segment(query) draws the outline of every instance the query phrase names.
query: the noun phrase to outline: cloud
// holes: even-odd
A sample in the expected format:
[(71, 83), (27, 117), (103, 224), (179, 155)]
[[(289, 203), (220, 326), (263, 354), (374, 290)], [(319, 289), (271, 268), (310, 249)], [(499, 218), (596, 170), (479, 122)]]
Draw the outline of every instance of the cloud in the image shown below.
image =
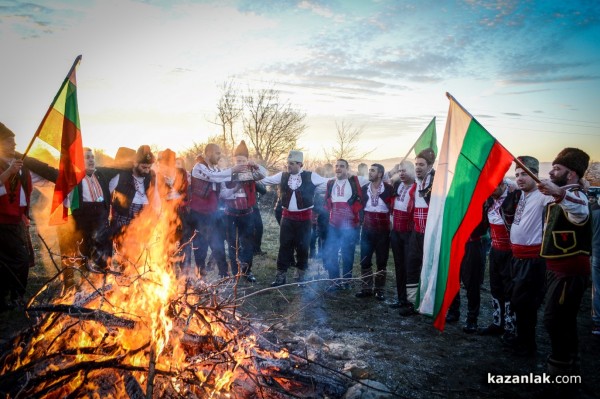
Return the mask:
[(503, 115), (512, 116), (519, 117), (523, 115), (519, 113), (507, 112), (502, 114), (505, 114)]

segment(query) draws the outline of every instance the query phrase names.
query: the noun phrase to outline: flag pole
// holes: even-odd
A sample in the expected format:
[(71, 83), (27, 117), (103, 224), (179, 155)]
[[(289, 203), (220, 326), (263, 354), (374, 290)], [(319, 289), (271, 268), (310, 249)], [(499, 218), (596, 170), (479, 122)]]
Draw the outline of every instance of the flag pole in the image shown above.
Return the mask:
[[(528, 175), (537, 183), (541, 183), (540, 179), (525, 165), (507, 149), (497, 140), (495, 141), (504, 148), (513, 158), (513, 160), (517, 165), (520, 168)], [(476, 120), (473, 115), (468, 112), (449, 92), (445, 92), (448, 99), (454, 102), (468, 115), (473, 119)]]
[[(41, 129), (49, 115), (57, 99), (61, 92), (60, 88), (54, 98), (51, 104), (38, 127), (21, 158), (21, 160), (25, 160), (24, 159), (31, 148), (35, 139), (39, 136)], [(73, 71), (80, 62), (82, 58), (82, 55), (78, 55), (75, 60), (68, 73), (62, 85), (60, 86), (61, 88), (71, 75)]]

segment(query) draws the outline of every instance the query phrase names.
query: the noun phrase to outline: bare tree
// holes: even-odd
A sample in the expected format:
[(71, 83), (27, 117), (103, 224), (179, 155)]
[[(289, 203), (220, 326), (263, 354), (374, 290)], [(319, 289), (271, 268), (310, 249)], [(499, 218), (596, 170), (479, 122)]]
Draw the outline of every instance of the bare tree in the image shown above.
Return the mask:
[(339, 124), (336, 120), (336, 145), (329, 150), (323, 150), (326, 159), (330, 162), (334, 162), (338, 159), (345, 159), (351, 164), (356, 163), (361, 161), (374, 151), (374, 149), (366, 152), (360, 152), (359, 145), (360, 136), (361, 136), (364, 130), (364, 126), (356, 127), (352, 123), (343, 121)]
[(243, 105), (235, 82), (233, 79), (223, 83), (220, 87), (221, 91), (221, 96), (217, 104), (217, 125), (221, 126), (222, 130), (222, 138), (221, 143), (223, 152), (230, 156), (236, 144), (236, 135), (234, 132), (234, 126), (243, 114)]
[(279, 91), (269, 88), (270, 89), (250, 90), (244, 98), (244, 107), (246, 112), (244, 118), (244, 133), (249, 139), (259, 162), (269, 169), (273, 169), (278, 162), (282, 160), (287, 152), (296, 147), (297, 141), (306, 128), (304, 124), (305, 114), (293, 108), (291, 103), (287, 100), (281, 100)]

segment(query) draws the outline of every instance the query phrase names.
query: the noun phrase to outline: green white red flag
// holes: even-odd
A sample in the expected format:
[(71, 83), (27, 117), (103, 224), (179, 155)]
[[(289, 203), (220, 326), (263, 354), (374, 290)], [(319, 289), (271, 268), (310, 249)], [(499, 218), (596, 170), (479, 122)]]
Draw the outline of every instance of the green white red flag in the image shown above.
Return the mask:
[(434, 326), (440, 330), (444, 329), (446, 312), (459, 289), (460, 266), (465, 250), (465, 245), (474, 229), (481, 221), (483, 204), (504, 177), (513, 160), (513, 156), (470, 115), (451, 95), (447, 93), (450, 103), (442, 146), (438, 159), (438, 164), (432, 189), (425, 234), (423, 261), (419, 291), (419, 312), (434, 317)]
[(85, 175), (85, 167), (78, 109), (76, 79), (76, 68), (81, 60), (81, 54), (76, 59), (44, 117), (34, 136), (36, 148), (31, 152), (35, 154), (46, 153), (50, 155), (43, 157), (45, 161), (51, 161), (52, 156), (57, 159), (58, 177), (55, 185), (51, 208), (50, 224), (59, 224), (67, 220), (68, 210), (64, 205), (64, 201), (69, 193), (79, 184)]

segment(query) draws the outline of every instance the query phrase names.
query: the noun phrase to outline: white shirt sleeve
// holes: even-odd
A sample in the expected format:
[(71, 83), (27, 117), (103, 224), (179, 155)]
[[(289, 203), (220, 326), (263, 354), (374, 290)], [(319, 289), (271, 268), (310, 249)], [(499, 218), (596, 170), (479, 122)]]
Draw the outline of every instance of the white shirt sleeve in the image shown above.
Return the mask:
[(559, 204), (567, 214), (568, 220), (572, 222), (577, 224), (585, 222), (589, 216), (589, 212), (588, 201), (587, 196), (578, 190), (576, 191), (567, 191), (565, 196)]
[(277, 185), (281, 183), (282, 175), (283, 172), (280, 172), (274, 175), (265, 177), (264, 179), (260, 180), (260, 182), (266, 185)]
[(119, 180), (119, 174), (117, 174), (110, 180), (109, 185), (109, 192), (112, 194), (116, 188), (118, 184)]
[(231, 181), (231, 176), (232, 172), (231, 168), (222, 171), (209, 169), (205, 164), (197, 163), (192, 170), (192, 177), (194, 177), (206, 181), (214, 183), (219, 183), (224, 182)]

